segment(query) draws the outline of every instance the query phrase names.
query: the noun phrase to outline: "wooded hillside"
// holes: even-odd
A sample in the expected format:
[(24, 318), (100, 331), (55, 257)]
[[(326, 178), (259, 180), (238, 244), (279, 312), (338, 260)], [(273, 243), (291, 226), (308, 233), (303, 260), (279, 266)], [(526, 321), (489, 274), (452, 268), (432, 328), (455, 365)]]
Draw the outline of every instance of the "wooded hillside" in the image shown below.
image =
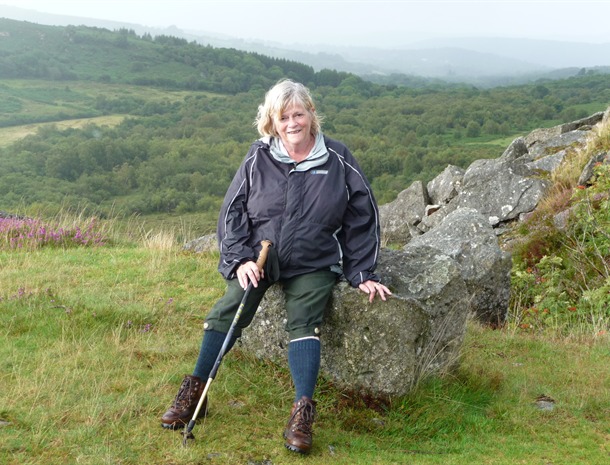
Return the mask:
[[(316, 72), (303, 64), (230, 49), (217, 49), (166, 36), (138, 36), (131, 30), (112, 31), (86, 27), (53, 27), (0, 19), (0, 137), (32, 124), (57, 123), (8, 145), (0, 143), (0, 211), (29, 206), (88, 205), (103, 212), (116, 209), (126, 213), (195, 213), (204, 215), (213, 226), (221, 197), (250, 143), (259, 136), (251, 124), (266, 90), (280, 78), (289, 77), (309, 85), (324, 120), (323, 132), (348, 144), (369, 178), (380, 203), (388, 202), (415, 180), (429, 180), (450, 164), (466, 168), (474, 159), (498, 157), (513, 138), (535, 129), (576, 119), (607, 108), (610, 97), (610, 75), (592, 74), (564, 80), (482, 90), (471, 86), (441, 85), (413, 88), (396, 85), (377, 85), (350, 74), (327, 70)], [(92, 124), (80, 129), (61, 129), (59, 123), (73, 118), (116, 117), (114, 125)]]

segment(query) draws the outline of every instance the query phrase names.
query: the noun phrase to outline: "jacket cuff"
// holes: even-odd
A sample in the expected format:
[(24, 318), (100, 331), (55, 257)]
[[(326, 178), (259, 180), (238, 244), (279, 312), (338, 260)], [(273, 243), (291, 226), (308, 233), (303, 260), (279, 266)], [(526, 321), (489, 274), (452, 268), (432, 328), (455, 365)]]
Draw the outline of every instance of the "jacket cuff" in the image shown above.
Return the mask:
[(237, 262), (229, 274), (228, 279), (232, 279), (236, 277), (236, 272), (239, 267), (240, 266), (245, 263), (251, 261), (256, 261), (252, 258), (244, 258)]
[(374, 273), (366, 271), (360, 272), (354, 275), (349, 281), (352, 287), (358, 288), (360, 284), (364, 282), (369, 280), (377, 282), (380, 282), (380, 278)]

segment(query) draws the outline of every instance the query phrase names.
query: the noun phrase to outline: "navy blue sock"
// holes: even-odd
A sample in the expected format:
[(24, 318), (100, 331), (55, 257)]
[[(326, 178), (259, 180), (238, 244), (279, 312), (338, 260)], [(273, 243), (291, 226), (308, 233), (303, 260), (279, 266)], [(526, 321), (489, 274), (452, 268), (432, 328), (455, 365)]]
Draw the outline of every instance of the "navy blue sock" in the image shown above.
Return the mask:
[(298, 401), (301, 397), (306, 396), (312, 400), (320, 366), (320, 341), (316, 338), (308, 338), (290, 342), (288, 349), (288, 361), (293, 381), (295, 385), (295, 401)]
[[(193, 376), (197, 376), (205, 382), (208, 378), (224, 342), (227, 334), (212, 330), (205, 330), (199, 355), (193, 372)], [(236, 339), (234, 336), (227, 347), (225, 354), (226, 355), (235, 343)]]

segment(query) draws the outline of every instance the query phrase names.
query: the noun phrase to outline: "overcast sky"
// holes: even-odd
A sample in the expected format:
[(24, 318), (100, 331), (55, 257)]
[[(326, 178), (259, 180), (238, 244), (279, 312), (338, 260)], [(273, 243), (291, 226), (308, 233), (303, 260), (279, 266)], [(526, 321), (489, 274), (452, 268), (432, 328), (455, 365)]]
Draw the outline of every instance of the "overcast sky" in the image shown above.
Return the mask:
[(610, 42), (610, 0), (546, 0), (484, 0), (476, 1), (454, 0), (362, 0), (240, 0), (24, 0), (0, 0), (0, 4), (35, 10), (41, 12), (118, 21), (163, 28), (174, 25), (184, 30), (220, 33), (246, 39), (258, 39), (289, 43), (327, 43), (351, 45), (372, 45), (392, 48), (413, 41), (417, 38), (444, 37), (479, 37), (483, 36), (529, 38), (599, 43)]

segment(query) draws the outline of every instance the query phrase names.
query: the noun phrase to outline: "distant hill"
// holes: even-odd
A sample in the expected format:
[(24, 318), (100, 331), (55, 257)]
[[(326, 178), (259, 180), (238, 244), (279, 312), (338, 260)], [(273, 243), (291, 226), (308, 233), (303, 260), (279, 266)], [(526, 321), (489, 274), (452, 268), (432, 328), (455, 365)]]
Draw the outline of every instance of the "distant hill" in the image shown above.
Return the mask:
[(51, 26), (0, 18), (0, 79), (40, 79), (60, 81), (90, 81), (157, 86), (175, 89), (209, 91), (232, 94), (258, 89), (262, 91), (284, 76), (293, 76), (307, 83), (314, 81), (318, 84), (335, 85), (349, 74), (332, 71), (316, 74), (312, 68), (304, 64), (242, 51), (202, 46), (174, 36), (145, 34), (139, 37), (133, 30), (124, 28), (114, 31), (103, 28), (86, 26)]
[(552, 79), (576, 75), (583, 68), (590, 68), (599, 72), (609, 72), (610, 60), (610, 44), (592, 44), (526, 39), (498, 38), (452, 38), (423, 40), (394, 49), (335, 46), (331, 44), (280, 44), (271, 42), (251, 41), (199, 31), (186, 31), (173, 26), (163, 29), (135, 24), (87, 18), (46, 14), (24, 9), (0, 5), (0, 17), (24, 20), (46, 25), (85, 25), (116, 30), (126, 28), (134, 31), (138, 34), (169, 35), (206, 45), (229, 48), (261, 54), (266, 56), (296, 61), (313, 67), (316, 71), (327, 69), (353, 73), (370, 80), (389, 82), (405, 82), (405, 78), (396, 75), (411, 75), (410, 82), (414, 82), (414, 77), (440, 79), (447, 82), (464, 83), (486, 86), (527, 83), (543, 78)]
[(588, 43), (516, 38), (472, 37), (470, 38), (433, 39), (418, 42), (414, 47), (423, 49), (454, 47), (484, 54), (494, 54), (499, 56), (534, 64), (548, 69), (571, 68), (575, 67), (586, 68), (605, 66), (610, 66), (610, 43)]

